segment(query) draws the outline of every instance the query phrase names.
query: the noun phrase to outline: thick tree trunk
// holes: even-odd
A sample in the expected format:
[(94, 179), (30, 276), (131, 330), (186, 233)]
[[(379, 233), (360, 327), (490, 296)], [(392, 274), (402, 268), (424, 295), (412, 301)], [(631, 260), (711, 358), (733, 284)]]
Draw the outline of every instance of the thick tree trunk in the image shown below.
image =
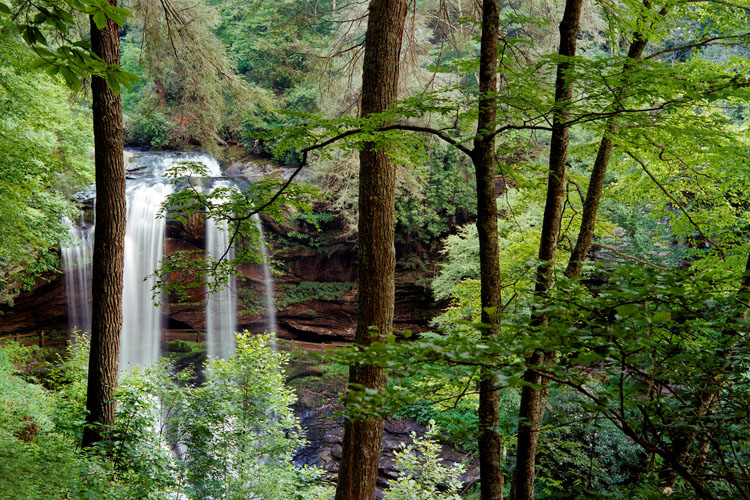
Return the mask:
[[(87, 397), (87, 424), (83, 436), (83, 446), (88, 446), (101, 439), (101, 432), (115, 422), (115, 406), (111, 399), (117, 384), (122, 310), (123, 270), (126, 211), (123, 148), (122, 102), (119, 95), (114, 95), (103, 78), (92, 77), (93, 121), (95, 149), (96, 199), (96, 229), (93, 255), (91, 348), (90, 352)], [(120, 57), (119, 28), (111, 19), (103, 30), (98, 30), (92, 19), (91, 24), (92, 46), (95, 53), (111, 64), (119, 64)], [(117, 5), (116, 0), (111, 0), (112, 5)]]
[[(366, 144), (360, 152), (358, 250), (358, 317), (354, 343), (365, 345), (392, 332), (395, 297), (395, 258), (394, 235), (395, 207), (395, 167), (382, 149), (375, 149), (373, 144)], [(399, 62), (403, 29), (407, 10), (407, 0), (371, 0), (365, 42), (361, 116), (384, 111), (393, 105), (398, 96)], [(375, 492), (383, 427), (382, 419), (374, 418), (366, 421), (346, 421), (343, 448), (335, 500), (373, 500)], [(349, 383), (372, 388), (383, 388), (387, 379), (381, 368), (365, 365), (350, 366)]]
[[(567, 151), (569, 140), (569, 131), (565, 123), (568, 117), (567, 107), (572, 100), (572, 86), (567, 74), (571, 67), (569, 62), (564, 60), (558, 65), (555, 88), (555, 102), (549, 160), (548, 186), (538, 258), (541, 262), (536, 278), (535, 292), (541, 296), (546, 296), (552, 284), (553, 274), (564, 199)], [(544, 379), (539, 371), (531, 368), (525, 372), (520, 405), (517, 444), (517, 460), (515, 476), (515, 500), (534, 500), (535, 461), (538, 435), (546, 401), (546, 392)], [(568, 57), (575, 55), (582, 0), (567, 0), (563, 18), (559, 26), (560, 36), (559, 54)], [(546, 362), (549, 354), (539, 350), (528, 359), (529, 365), (538, 366)], [(532, 317), (535, 326), (544, 326), (547, 322), (546, 315)]]
[[(480, 64), (480, 94), (477, 130), (472, 157), (475, 169), (477, 190), (477, 224), (480, 259), (482, 323), (491, 325), (489, 329), (483, 330), (482, 335), (490, 342), (495, 341), (499, 333), (499, 316), (502, 307), (498, 239), (497, 207), (495, 187), (496, 174), (494, 154), (496, 121), (497, 64), (499, 24), (499, 0), (483, 0)], [(502, 446), (498, 429), (499, 413), (499, 390), (493, 370), (482, 367), (479, 388), (479, 438), (478, 442), (480, 465), (480, 500), (501, 500), (504, 481), (501, 452)]]

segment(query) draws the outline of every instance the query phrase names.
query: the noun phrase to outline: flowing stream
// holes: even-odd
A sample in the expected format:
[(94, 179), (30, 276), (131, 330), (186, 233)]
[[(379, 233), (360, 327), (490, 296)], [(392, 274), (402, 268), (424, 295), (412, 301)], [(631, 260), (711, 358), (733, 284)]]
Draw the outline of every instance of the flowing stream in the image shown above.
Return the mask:
[[(190, 161), (203, 163), (207, 175), (194, 183), (208, 188), (233, 185), (227, 178), (215, 179), (221, 176), (221, 170), (217, 161), (208, 155), (173, 152), (152, 153), (136, 151), (128, 166), (127, 197), (127, 226), (126, 230), (123, 302), (123, 328), (121, 336), (120, 370), (153, 363), (159, 359), (164, 331), (166, 310), (160, 293), (154, 293), (155, 273), (164, 254), (166, 219), (157, 217), (162, 204), (174, 188), (166, 176), (166, 170), (179, 161)], [(61, 248), (65, 277), (69, 325), (88, 332), (91, 324), (91, 266), (94, 226), (80, 224), (71, 226), (72, 245)], [(227, 358), (234, 350), (234, 334), (237, 329), (237, 289), (236, 278), (231, 278), (228, 283), (209, 295), (206, 301), (206, 318), (207, 349), (210, 356)], [(225, 225), (206, 219), (205, 250), (213, 259), (224, 254), (230, 242)], [(262, 242), (268, 331), (275, 331), (275, 309), (273, 299), (273, 280), (268, 266), (269, 258), (267, 245)], [(233, 249), (229, 248), (226, 257), (233, 258)], [(262, 237), (262, 229), (258, 217), (256, 221)]]

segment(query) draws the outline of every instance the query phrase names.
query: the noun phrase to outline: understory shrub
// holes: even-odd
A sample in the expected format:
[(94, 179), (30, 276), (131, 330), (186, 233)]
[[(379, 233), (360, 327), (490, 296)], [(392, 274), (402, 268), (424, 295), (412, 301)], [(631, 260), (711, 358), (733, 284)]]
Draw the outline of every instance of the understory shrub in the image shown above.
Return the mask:
[(435, 440), (436, 432), (433, 420), (429, 424), (427, 434), (419, 439), (414, 431), (410, 434), (413, 444), (409, 445), (403, 444), (401, 450), (394, 452), (395, 458), (395, 465), (399, 472), (399, 476), (391, 482), (385, 493), (385, 498), (392, 500), (461, 500), (459, 493), (462, 486), (461, 476), (465, 471), (465, 465), (459, 463), (448, 466), (438, 455), (441, 450), (441, 445)]
[(201, 386), (190, 385), (193, 375), (186, 371), (177, 373), (166, 360), (145, 369), (138, 368), (121, 374), (115, 398), (117, 402), (117, 422), (104, 441), (88, 451), (78, 450), (84, 418), (88, 345), (81, 337), (71, 344), (69, 358), (53, 371), (51, 378), (56, 390), (52, 392), (24, 381), (15, 375), (4, 351), (0, 349), (0, 481), (8, 485), (9, 499), (90, 498), (105, 499), (197, 499), (320, 500), (331, 497), (331, 488), (321, 481), (322, 472), (314, 468), (296, 467), (292, 462), (293, 453), (305, 443), (301, 429), (290, 407), (295, 398), (292, 390), (284, 386), (284, 367), (288, 360), (286, 354), (273, 349), (274, 339), (270, 334), (254, 336), (246, 333), (238, 335), (236, 353), (227, 360), (209, 360), (205, 368), (207, 382)]

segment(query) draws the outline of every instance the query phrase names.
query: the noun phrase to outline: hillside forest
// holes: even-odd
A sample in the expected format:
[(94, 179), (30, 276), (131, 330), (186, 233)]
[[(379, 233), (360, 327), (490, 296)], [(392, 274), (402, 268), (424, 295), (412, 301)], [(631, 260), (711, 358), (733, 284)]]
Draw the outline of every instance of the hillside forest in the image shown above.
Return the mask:
[(748, 0), (0, 0), (0, 497), (5, 499), (514, 500), (553, 499), (749, 499), (750, 482), (750, 4)]

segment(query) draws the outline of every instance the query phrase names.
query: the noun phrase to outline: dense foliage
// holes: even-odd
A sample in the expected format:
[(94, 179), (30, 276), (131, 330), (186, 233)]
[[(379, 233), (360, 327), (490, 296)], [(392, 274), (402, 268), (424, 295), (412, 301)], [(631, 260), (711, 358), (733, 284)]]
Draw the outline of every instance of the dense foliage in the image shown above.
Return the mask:
[(326, 485), (320, 482), (320, 471), (296, 467), (290, 462), (294, 452), (305, 443), (300, 428), (290, 408), (295, 396), (283, 383), (287, 356), (272, 349), (273, 337), (240, 335), (236, 354), (228, 360), (212, 360), (205, 366), (207, 382), (197, 388), (191, 381), (192, 373), (175, 374), (171, 365), (165, 362), (145, 370), (123, 374), (115, 398), (118, 404), (117, 426), (106, 433), (107, 439), (94, 449), (86, 451), (78, 449), (85, 411), (85, 380), (88, 352), (85, 338), (81, 337), (71, 346), (70, 358), (54, 370), (52, 378), (56, 390), (52, 392), (27, 382), (14, 373), (22, 350), (0, 349), (0, 385), (3, 389), (0, 410), (0, 452), (4, 457), (0, 471), (5, 486), (4, 499), (59, 498), (167, 499), (179, 494), (194, 499), (216, 498), (311, 499), (326, 498)]
[[(181, 271), (202, 283), (209, 272), (225, 278), (241, 263), (259, 260), (258, 212), (308, 225), (341, 216), (351, 233), (357, 222), (357, 152), (365, 145), (388, 150), (397, 166), (399, 249), (442, 247), (442, 265), (431, 283), (435, 297), (449, 304), (433, 321), (434, 331), (407, 341), (395, 334), (367, 349), (341, 354), (345, 363), (369, 363), (390, 369), (389, 391), (352, 391), (347, 399), (350, 418), (389, 414), (438, 423), (446, 440), (473, 452), (477, 437), (477, 386), (482, 368), (495, 374), (502, 397), (498, 427), (507, 456), (513, 458), (521, 390), (545, 392), (537, 477), (537, 497), (598, 498), (733, 498), (748, 497), (747, 342), (749, 279), (748, 102), (750, 98), (747, 7), (743, 2), (627, 2), (588, 5), (577, 32), (578, 56), (562, 57), (556, 51), (562, 3), (507, 2), (502, 8), (496, 162), (503, 308), (484, 312), (502, 319), (501, 331), (492, 343), (482, 338), (478, 232), (472, 224), (475, 183), (471, 166), (478, 100), (479, 13), (472, 7), (435, 1), (415, 2), (404, 49), (400, 104), (384, 113), (358, 117), (358, 86), (365, 8), (360, 2), (275, 2), (217, 0), (213, 2), (174, 2), (166, 12), (157, 3), (131, 2), (134, 17), (124, 29), (123, 67), (143, 77), (125, 97), (129, 140), (156, 148), (191, 145), (240, 144), (246, 152), (307, 169), (316, 189), (278, 179), (261, 181), (245, 192), (222, 188), (206, 195), (175, 171), (179, 191), (166, 208), (180, 221), (201, 212), (233, 228), (239, 251), (233, 262), (216, 260), (207, 272), (202, 254), (174, 255), (163, 271)], [(194, 498), (255, 494), (274, 499), (314, 479), (287, 464), (298, 439), (278, 370), (278, 354), (266, 355), (247, 339), (237, 358), (209, 366), (209, 382), (201, 387), (172, 385), (164, 366), (124, 384), (119, 394), (121, 421), (108, 446), (113, 458), (81, 454), (72, 448), (81, 419), (82, 378), (68, 378), (56, 397), (0, 372), (13, 400), (33, 402), (3, 406), (4, 445), (31, 470), (43, 463), (71, 462), (77, 482), (98, 493), (123, 480), (125, 494), (142, 498), (177, 489)], [(0, 34), (0, 153), (0, 218), (4, 222), (0, 256), (4, 294), (10, 298), (24, 277), (49, 268), (51, 249), (65, 234), (60, 217), (71, 213), (66, 197), (77, 183), (90, 179), (81, 116), (53, 74), (75, 89), (84, 71), (63, 70), (57, 58), (40, 64), (52, 77), (32, 70), (34, 55), (4, 20)], [(435, 443), (417, 440), (398, 459), (407, 471), (391, 491), (392, 498), (455, 497), (456, 483), (450, 472), (408, 454), (416, 450), (434, 462)], [(545, 207), (551, 206), (547, 177), (553, 121), (563, 116), (570, 135), (561, 216), (544, 222)], [(607, 169), (583, 273), (567, 273), (564, 264), (577, 245), (600, 151), (608, 144)], [(279, 287), (279, 309), (307, 299), (334, 300), (351, 289), (349, 282)], [(17, 26), (39, 55), (47, 56), (41, 28), (46, 15)], [(545, 222), (561, 228), (554, 240), (556, 261), (538, 261)], [(45, 485), (35, 479), (13, 488), (53, 495), (72, 487), (55, 476)], [(559, 68), (574, 92), (569, 102), (553, 97)], [(290, 233), (289, 242), (323, 248), (323, 239)], [(176, 422), (155, 435), (153, 427), (166, 407)], [(328, 212), (309, 213), (319, 191), (329, 196)], [(541, 373), (547, 386), (537, 386), (522, 377), (530, 371)], [(280, 478), (274, 487), (257, 480), (269, 475)], [(264, 384), (274, 387), (273, 396), (253, 390)], [(144, 466), (143, 456), (162, 465), (155, 470)], [(547, 355), (546, 363), (531, 362), (537, 352)], [(513, 460), (507, 459), (503, 470), (510, 478)], [(183, 443), (175, 459), (168, 447)], [(643, 44), (636, 58), (628, 47)]]
[(20, 289), (34, 282), (34, 277), (57, 268), (56, 247), (66, 241), (67, 227), (63, 218), (75, 216), (76, 210), (69, 198), (77, 189), (93, 180), (93, 165), (89, 155), (92, 144), (88, 113), (80, 102), (70, 100), (69, 90), (58, 78), (32, 69), (32, 63), (36, 57), (4, 18), (0, 17), (0, 147), (0, 215), (3, 235), (0, 242), (0, 304), (13, 299)]

